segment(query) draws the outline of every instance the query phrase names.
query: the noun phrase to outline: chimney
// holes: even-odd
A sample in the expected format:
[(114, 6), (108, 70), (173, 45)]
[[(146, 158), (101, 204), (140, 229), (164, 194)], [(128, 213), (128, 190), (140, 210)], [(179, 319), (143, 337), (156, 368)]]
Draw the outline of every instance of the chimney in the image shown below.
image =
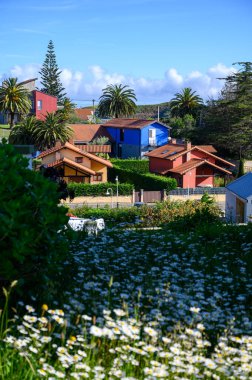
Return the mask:
[(191, 143), (192, 142), (188, 141), (186, 143), (186, 150), (190, 150), (191, 148)]
[(171, 141), (172, 144), (176, 144), (177, 142), (176, 138), (172, 138)]
[[(186, 141), (186, 150), (190, 150), (191, 148), (191, 142), (190, 141)], [(190, 151), (186, 154), (187, 158), (186, 157), (187, 163), (191, 158), (191, 151)]]

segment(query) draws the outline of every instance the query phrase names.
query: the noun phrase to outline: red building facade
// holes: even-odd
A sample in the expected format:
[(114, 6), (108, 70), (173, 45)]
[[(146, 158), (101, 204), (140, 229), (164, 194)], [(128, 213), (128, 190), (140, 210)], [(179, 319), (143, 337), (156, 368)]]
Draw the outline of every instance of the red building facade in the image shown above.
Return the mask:
[(33, 90), (35, 91), (32, 91), (32, 109), (31, 113), (38, 119), (40, 120), (44, 120), (47, 113), (56, 112), (57, 110), (57, 98), (53, 96), (49, 95), (37, 90)]
[(191, 143), (179, 144), (173, 141), (146, 154), (149, 158), (149, 171), (155, 173), (171, 177), (176, 179), (178, 187), (185, 188), (189, 188), (214, 186), (214, 176), (224, 176), (233, 174), (228, 169), (235, 165), (215, 155), (216, 151), (213, 146), (209, 145), (203, 146), (192, 146)]

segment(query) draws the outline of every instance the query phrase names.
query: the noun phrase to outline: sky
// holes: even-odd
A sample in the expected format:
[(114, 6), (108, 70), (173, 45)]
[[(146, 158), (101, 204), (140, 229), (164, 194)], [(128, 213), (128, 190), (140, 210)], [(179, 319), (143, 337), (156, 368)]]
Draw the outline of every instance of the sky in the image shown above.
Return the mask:
[(28, 0), (0, 0), (0, 83), (4, 78), (17, 77), (19, 81), (38, 77), (36, 84), (40, 89), (39, 72), (44, 61), (49, 41), (53, 40), (58, 67), (61, 71), (61, 80), (69, 98), (80, 106), (92, 105), (92, 99), (97, 104), (104, 88), (111, 84), (120, 84), (127, 85), (134, 90), (137, 98), (137, 104), (155, 104), (168, 101), (184, 88), (188, 86), (205, 100), (217, 98), (225, 81), (217, 78), (223, 78), (240, 68), (235, 62), (252, 61), (252, 0), (44, 0), (40, 1)]

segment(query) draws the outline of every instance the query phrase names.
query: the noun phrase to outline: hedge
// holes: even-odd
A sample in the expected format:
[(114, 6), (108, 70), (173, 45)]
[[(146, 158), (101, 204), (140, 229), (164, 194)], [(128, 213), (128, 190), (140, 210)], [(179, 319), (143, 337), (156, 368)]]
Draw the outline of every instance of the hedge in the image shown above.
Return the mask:
[[(68, 189), (74, 191), (75, 197), (80, 196), (105, 196), (108, 188), (111, 188), (114, 194), (116, 194), (117, 188), (117, 187), (116, 183), (109, 183), (111, 182), (105, 183), (96, 184), (80, 183), (75, 183), (73, 182), (68, 184)], [(118, 186), (118, 194), (121, 195), (131, 195), (134, 187), (132, 184), (124, 183), (119, 183)]]
[(118, 167), (114, 166), (113, 168), (110, 168), (108, 173), (110, 181), (114, 181), (116, 176), (118, 176), (120, 182), (132, 184), (136, 190), (143, 189), (149, 191), (162, 190), (166, 190), (167, 193), (177, 187), (177, 183), (175, 179), (148, 173), (145, 174), (128, 170), (122, 169)]
[(134, 159), (111, 159), (111, 163), (112, 162), (114, 167), (117, 167), (121, 169), (128, 170), (139, 173), (149, 173), (149, 162), (148, 160)]

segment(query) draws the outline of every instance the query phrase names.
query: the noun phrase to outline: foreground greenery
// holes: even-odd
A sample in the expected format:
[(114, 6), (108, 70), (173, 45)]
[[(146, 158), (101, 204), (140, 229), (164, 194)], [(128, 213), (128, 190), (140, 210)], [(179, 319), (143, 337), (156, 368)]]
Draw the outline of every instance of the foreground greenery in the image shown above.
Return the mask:
[(251, 299), (252, 247), (252, 226), (226, 226), (213, 223), (192, 228), (187, 231), (174, 233), (169, 227), (159, 230), (147, 230), (107, 229), (98, 235), (76, 234), (72, 256), (79, 268), (73, 277), (74, 289), (61, 288), (65, 303), (58, 303), (57, 298), (49, 305), (43, 305), (41, 311), (20, 302), (11, 320), (6, 317), (6, 309), (1, 315), (1, 322), (0, 379), (61, 379), (148, 379), (249, 379), (252, 375)]

